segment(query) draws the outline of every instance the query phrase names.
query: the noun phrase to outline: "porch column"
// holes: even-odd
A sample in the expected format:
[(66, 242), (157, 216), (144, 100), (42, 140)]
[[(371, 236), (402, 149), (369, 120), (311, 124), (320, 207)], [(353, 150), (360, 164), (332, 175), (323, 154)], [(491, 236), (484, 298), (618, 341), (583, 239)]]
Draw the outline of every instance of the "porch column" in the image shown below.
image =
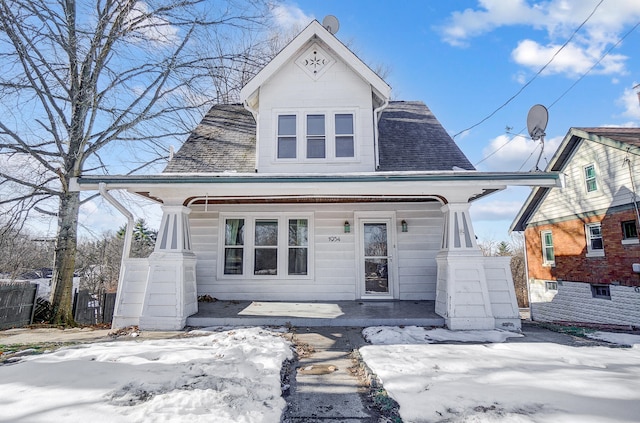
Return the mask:
[(196, 269), (196, 257), (191, 248), (191, 243), (188, 216), (190, 209), (181, 205), (162, 205), (163, 215), (154, 251), (149, 258), (149, 271), (144, 296), (140, 325), (141, 329), (162, 330), (174, 330), (181, 329), (185, 326), (187, 317), (197, 312)]
[(495, 321), (492, 311), (485, 271), (484, 258), (478, 246), (469, 213), (470, 203), (455, 202), (444, 205), (441, 209), (444, 215), (445, 221), (441, 249), (436, 258), (437, 262), (437, 283), (435, 312), (444, 317), (448, 329), (455, 330), (494, 329)]

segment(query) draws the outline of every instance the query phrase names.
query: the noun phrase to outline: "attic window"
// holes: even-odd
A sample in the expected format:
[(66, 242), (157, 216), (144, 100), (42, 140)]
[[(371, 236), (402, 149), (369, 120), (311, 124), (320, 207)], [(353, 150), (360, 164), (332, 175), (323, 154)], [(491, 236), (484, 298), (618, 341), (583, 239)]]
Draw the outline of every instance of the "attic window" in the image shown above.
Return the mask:
[(308, 74), (313, 79), (317, 81), (335, 61), (329, 54), (316, 43), (315, 43), (296, 60), (296, 64)]

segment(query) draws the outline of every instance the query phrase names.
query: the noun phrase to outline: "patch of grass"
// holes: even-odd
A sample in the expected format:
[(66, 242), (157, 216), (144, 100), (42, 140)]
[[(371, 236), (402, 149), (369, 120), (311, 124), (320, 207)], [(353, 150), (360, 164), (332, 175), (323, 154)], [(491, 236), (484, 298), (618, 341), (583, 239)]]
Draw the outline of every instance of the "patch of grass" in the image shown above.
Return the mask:
[(4, 364), (8, 362), (16, 361), (17, 358), (29, 355), (37, 355), (52, 351), (65, 346), (74, 345), (74, 343), (67, 342), (65, 343), (56, 342), (56, 343), (45, 342), (45, 343), (15, 344), (10, 345), (0, 344), (0, 365)]
[(386, 419), (387, 422), (396, 423), (402, 423), (402, 420), (398, 413), (399, 407), (398, 403), (390, 397), (385, 389), (379, 388), (381, 389), (374, 390), (371, 394), (371, 399), (374, 405)]

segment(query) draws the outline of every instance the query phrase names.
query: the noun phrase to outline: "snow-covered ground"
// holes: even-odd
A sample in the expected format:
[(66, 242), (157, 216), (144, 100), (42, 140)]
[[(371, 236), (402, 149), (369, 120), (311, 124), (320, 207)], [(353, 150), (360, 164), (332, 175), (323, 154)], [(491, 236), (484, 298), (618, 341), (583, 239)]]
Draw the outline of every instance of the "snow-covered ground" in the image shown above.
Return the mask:
[[(279, 422), (285, 406), (280, 379), (282, 361), (293, 357), (291, 345), (274, 330), (247, 328), (213, 332), (203, 330), (190, 333), (201, 336), (178, 339), (106, 342), (73, 346), (42, 355), (26, 356), (19, 362), (0, 366), (0, 421), (17, 423), (62, 421), (119, 422)], [(361, 348), (361, 354), (369, 367), (380, 377), (386, 390), (400, 405), (400, 413), (405, 422), (638, 422), (640, 414), (640, 336), (598, 332), (590, 335), (597, 339), (633, 346), (629, 348), (573, 347), (549, 343), (502, 343), (506, 338), (520, 335), (502, 331), (451, 332), (443, 329), (427, 330), (415, 327), (374, 327), (363, 330), (365, 335), (374, 344)], [(432, 344), (452, 340), (457, 344)]]
[[(399, 412), (404, 422), (550, 422), (640, 422), (640, 336), (599, 332), (592, 334), (593, 338), (623, 345), (634, 345), (630, 348), (588, 347), (574, 347), (549, 343), (514, 343), (451, 345), (431, 344), (454, 337), (456, 341), (480, 341), (478, 332), (451, 332), (441, 329), (430, 331), (415, 327), (399, 328), (365, 328), (363, 334), (374, 344), (360, 349), (361, 355), (372, 371), (378, 375), (387, 391), (400, 405)], [(488, 342), (495, 342), (509, 333), (487, 330), (484, 334)]]
[(14, 364), (0, 366), (0, 422), (190, 422), (278, 422), (286, 404), (281, 395), (280, 371), (283, 360), (294, 357), (290, 343), (274, 332), (258, 328), (248, 328), (215, 333), (205, 333), (201, 336), (181, 339), (142, 341), (121, 341), (79, 345), (36, 356), (29, 356)]

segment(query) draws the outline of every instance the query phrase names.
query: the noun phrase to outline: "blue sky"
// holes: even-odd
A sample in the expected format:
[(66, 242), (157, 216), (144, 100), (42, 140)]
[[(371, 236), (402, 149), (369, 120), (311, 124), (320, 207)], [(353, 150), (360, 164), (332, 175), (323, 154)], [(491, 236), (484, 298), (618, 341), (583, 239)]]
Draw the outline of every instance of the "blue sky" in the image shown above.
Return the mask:
[[(633, 87), (640, 83), (640, 27), (633, 28), (640, 23), (640, 0), (562, 0), (538, 1), (513, 0), (449, 1), (407, 0), (398, 1), (376, 0), (299, 0), (283, 2), (274, 10), (275, 30), (288, 33), (295, 29), (302, 30), (313, 18), (322, 21), (326, 15), (335, 15), (341, 24), (337, 37), (374, 69), (381, 67), (389, 69), (385, 79), (392, 86), (394, 100), (419, 100), (426, 103), (477, 169), (483, 171), (530, 171), (539, 153), (539, 143), (506, 132), (526, 134), (526, 116), (532, 105), (543, 104), (549, 108), (549, 121), (546, 132), (545, 153), (539, 166), (543, 170), (570, 127), (614, 126), (640, 126), (640, 106)], [(508, 240), (508, 227), (529, 193), (529, 187), (511, 188), (475, 203), (472, 207), (474, 226), (480, 241)], [(120, 226), (124, 221), (117, 211), (99, 200), (85, 204), (81, 210), (80, 223), (83, 230), (95, 234)], [(158, 208), (139, 208), (139, 200), (129, 202), (136, 216), (147, 216), (151, 227), (159, 226)], [(493, 116), (470, 130), (466, 130), (494, 113)], [(552, 61), (551, 57), (566, 43)]]
[[(383, 66), (390, 70), (385, 80), (392, 86), (394, 100), (423, 100), (453, 137), (463, 151), (479, 171), (530, 171), (539, 155), (539, 143), (506, 132), (526, 134), (526, 118), (531, 105), (542, 104), (549, 108), (549, 121), (546, 132), (544, 153), (539, 167), (543, 169), (570, 127), (616, 126), (640, 126), (640, 105), (633, 87), (640, 83), (640, 27), (633, 28), (640, 23), (640, 0), (575, 0), (527, 1), (523, 0), (439, 1), (410, 0), (390, 1), (298, 0), (285, 3), (277, 12), (282, 26), (304, 25), (314, 18), (321, 22), (326, 15), (336, 15), (341, 25), (336, 36), (372, 67)], [(474, 204), (472, 208), (475, 229), (480, 240), (502, 240), (508, 238), (508, 227), (528, 194), (530, 188), (510, 188)], [(482, 124), (465, 131), (491, 114), (515, 95), (513, 99)], [(566, 46), (540, 71), (566, 42)]]

